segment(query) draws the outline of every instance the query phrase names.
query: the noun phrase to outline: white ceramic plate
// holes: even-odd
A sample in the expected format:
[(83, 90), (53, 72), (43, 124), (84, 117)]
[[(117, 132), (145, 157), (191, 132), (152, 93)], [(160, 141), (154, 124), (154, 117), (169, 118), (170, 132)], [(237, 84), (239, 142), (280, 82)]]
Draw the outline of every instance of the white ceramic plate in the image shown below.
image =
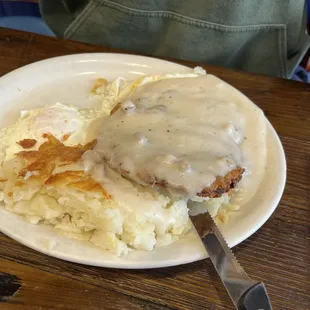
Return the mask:
[[(43, 106), (57, 102), (74, 104), (82, 107), (100, 105), (98, 99), (90, 96), (90, 90), (96, 78), (103, 77), (112, 80), (120, 76), (133, 79), (140, 75), (155, 73), (189, 72), (189, 68), (173, 63), (145, 57), (117, 54), (81, 54), (55, 58), (35, 63), (16, 70), (0, 78), (0, 124), (1, 128), (17, 120), (20, 110)], [(43, 225), (33, 225), (26, 222), (19, 216), (11, 213), (0, 207), (0, 228), (3, 233), (29, 247), (46, 254), (65, 260), (89, 265), (118, 268), (152, 268), (172, 266), (204, 259), (207, 255), (196, 234), (192, 233), (168, 247), (158, 248), (151, 252), (134, 251), (125, 257), (119, 257), (99, 249), (86, 242), (69, 239), (59, 236), (53, 228)], [(286, 166), (285, 157), (281, 143), (274, 129), (267, 120), (267, 146), (268, 150), (267, 171), (265, 179), (259, 190), (251, 200), (241, 208), (239, 212), (234, 212), (228, 222), (221, 229), (228, 243), (232, 247), (246, 239), (262, 226), (271, 215), (279, 203), (284, 188), (286, 176)], [(57, 245), (50, 251), (46, 245), (48, 239)]]

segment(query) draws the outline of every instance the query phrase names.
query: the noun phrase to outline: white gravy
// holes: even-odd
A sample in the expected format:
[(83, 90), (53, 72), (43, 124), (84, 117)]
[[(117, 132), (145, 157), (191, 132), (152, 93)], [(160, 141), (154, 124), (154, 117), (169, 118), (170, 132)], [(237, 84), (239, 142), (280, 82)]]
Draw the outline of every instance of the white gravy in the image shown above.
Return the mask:
[(109, 166), (139, 183), (143, 185), (164, 181), (173, 194), (188, 197), (194, 196), (207, 186), (211, 185), (217, 176), (223, 176), (236, 167), (242, 167), (246, 169), (246, 178), (251, 182), (243, 183), (249, 193), (255, 191), (263, 176), (266, 158), (265, 135), (265, 121), (262, 111), (235, 89), (212, 75), (207, 75), (193, 78), (187, 78), (167, 79), (142, 85), (129, 94), (116, 112), (105, 120), (95, 149), (102, 159), (106, 160)]

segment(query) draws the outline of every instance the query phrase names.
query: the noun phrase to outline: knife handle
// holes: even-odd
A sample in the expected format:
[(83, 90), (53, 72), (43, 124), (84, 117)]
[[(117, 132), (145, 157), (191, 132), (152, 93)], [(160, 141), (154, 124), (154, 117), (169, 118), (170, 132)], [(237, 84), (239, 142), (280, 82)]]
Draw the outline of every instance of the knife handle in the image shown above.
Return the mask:
[(237, 306), (238, 310), (272, 310), (272, 308), (268, 294), (264, 284), (262, 282), (258, 282), (248, 289), (240, 298)]

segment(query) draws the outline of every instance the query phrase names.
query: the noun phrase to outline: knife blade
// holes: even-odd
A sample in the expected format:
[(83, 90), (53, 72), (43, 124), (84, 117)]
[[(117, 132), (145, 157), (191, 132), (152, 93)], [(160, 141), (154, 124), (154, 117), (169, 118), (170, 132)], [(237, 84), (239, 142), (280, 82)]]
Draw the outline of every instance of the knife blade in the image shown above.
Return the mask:
[(213, 264), (231, 299), (238, 310), (271, 310), (272, 308), (267, 291), (263, 283), (252, 280), (241, 266), (228, 246), (225, 240), (210, 214), (208, 212), (192, 216), (190, 216), (192, 222), (206, 249)]

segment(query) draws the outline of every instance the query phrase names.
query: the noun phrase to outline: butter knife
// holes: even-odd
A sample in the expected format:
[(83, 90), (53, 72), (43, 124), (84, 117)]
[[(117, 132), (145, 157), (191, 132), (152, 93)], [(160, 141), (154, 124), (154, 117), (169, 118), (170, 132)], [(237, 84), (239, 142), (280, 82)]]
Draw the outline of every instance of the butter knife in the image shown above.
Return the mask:
[(218, 274), (237, 310), (271, 310), (272, 308), (265, 286), (262, 282), (258, 282), (253, 280), (249, 277), (241, 266), (228, 246), (225, 240), (210, 214), (208, 212), (196, 215), (191, 217), (192, 222), (200, 237)]

